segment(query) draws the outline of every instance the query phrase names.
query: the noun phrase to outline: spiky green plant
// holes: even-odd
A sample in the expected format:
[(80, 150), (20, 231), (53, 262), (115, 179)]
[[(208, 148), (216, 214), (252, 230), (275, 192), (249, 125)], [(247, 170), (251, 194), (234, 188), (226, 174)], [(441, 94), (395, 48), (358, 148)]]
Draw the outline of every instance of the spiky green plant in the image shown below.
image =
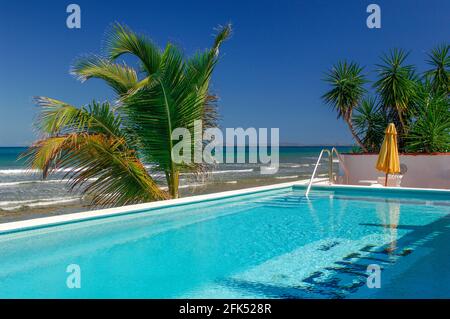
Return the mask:
[(422, 94), (420, 97), (418, 105), (417, 114), (411, 125), (408, 135), (405, 137), (406, 143), (406, 151), (413, 152), (423, 152), (427, 153), (438, 152), (450, 152), (450, 106), (449, 99), (446, 93), (436, 94), (431, 91), (428, 95)]
[[(136, 33), (119, 24), (115, 24), (107, 39), (107, 56), (89, 56), (78, 59), (71, 72), (82, 81), (94, 78), (103, 79), (117, 94), (117, 105), (113, 110), (107, 103), (100, 106), (95, 102), (88, 108), (76, 108), (65, 103), (47, 98), (38, 98), (38, 104), (43, 108), (37, 124), (45, 136), (31, 147), (27, 153), (31, 167), (43, 170), (45, 176), (59, 168), (71, 168), (69, 175), (71, 186), (89, 185), (83, 191), (91, 196), (95, 205), (119, 205), (178, 196), (179, 172), (183, 170), (198, 173), (204, 169), (204, 165), (192, 163), (177, 164), (172, 157), (173, 142), (171, 135), (175, 128), (186, 128), (191, 133), (192, 145), (198, 144), (193, 133), (194, 121), (201, 121), (204, 129), (216, 125), (217, 115), (214, 106), (216, 100), (209, 87), (211, 75), (218, 60), (218, 52), (221, 45), (231, 34), (231, 26), (227, 25), (219, 29), (211, 49), (200, 52), (186, 59), (179, 48), (169, 43), (163, 51), (146, 37)], [(157, 187), (156, 183), (146, 171), (142, 163), (151, 164), (152, 170), (161, 172), (165, 175), (169, 190), (168, 194)], [(138, 59), (140, 66), (139, 72), (117, 60), (125, 54), (132, 55)], [(88, 185), (93, 178), (97, 180)]]
[(416, 80), (415, 69), (412, 65), (406, 65), (405, 61), (408, 55), (404, 50), (394, 49), (381, 57), (383, 64), (377, 65), (378, 80), (373, 84), (380, 97), (382, 107), (391, 113), (391, 117), (400, 129), (399, 135), (402, 135), (406, 132), (409, 107), (413, 100), (415, 95)]
[(444, 44), (435, 48), (428, 54), (428, 58), (427, 63), (433, 68), (425, 72), (425, 75), (431, 82), (433, 90), (436, 94), (440, 92), (450, 94), (450, 56), (449, 52), (450, 48), (450, 45)]
[(365, 76), (362, 74), (363, 68), (356, 63), (352, 62), (340, 61), (326, 74), (324, 81), (329, 84), (330, 90), (323, 95), (322, 98), (325, 102), (333, 107), (337, 113), (337, 118), (342, 118), (347, 124), (351, 133), (358, 145), (362, 148), (365, 153), (367, 149), (361, 140), (353, 127), (352, 118), (353, 110), (359, 103), (365, 92), (364, 85), (366, 82)]
[(386, 113), (380, 106), (379, 101), (374, 97), (366, 97), (355, 110), (356, 111), (353, 117), (354, 126), (358, 134), (369, 152), (378, 152), (384, 138), (384, 131), (388, 124)]

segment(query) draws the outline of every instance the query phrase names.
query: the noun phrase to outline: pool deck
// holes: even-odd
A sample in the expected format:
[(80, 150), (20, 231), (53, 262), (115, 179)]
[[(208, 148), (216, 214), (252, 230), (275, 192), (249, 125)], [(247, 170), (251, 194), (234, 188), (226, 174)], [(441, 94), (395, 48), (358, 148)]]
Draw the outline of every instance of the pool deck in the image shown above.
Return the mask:
[[(179, 206), (188, 204), (232, 197), (251, 194), (296, 186), (306, 186), (310, 180), (296, 181), (272, 185), (248, 188), (238, 190), (228, 191), (210, 194), (200, 195), (168, 200), (104, 209), (54, 216), (37, 218), (21, 221), (0, 224), (0, 234), (10, 233), (39, 228), (83, 221), (130, 214), (167, 207)], [(342, 189), (363, 189), (368, 191), (372, 190), (401, 191), (417, 191), (423, 193), (436, 192), (448, 194), (450, 200), (450, 190), (446, 189), (415, 188), (393, 187), (378, 187), (332, 184), (323, 178), (316, 178), (313, 183), (313, 190), (321, 187)]]

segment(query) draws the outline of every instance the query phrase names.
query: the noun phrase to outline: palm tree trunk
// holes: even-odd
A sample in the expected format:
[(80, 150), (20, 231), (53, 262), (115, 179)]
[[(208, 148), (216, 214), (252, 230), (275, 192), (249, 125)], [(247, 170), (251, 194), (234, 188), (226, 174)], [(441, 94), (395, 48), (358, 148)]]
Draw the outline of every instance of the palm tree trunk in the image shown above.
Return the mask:
[(179, 196), (179, 172), (175, 170), (168, 172), (166, 172), (166, 178), (169, 190), (169, 193), (172, 199), (178, 198)]
[(351, 121), (351, 119), (347, 120), (346, 121), (353, 137), (357, 143), (361, 148), (363, 151), (363, 152), (367, 153), (368, 152), (367, 148), (366, 148), (361, 140), (358, 136), (353, 127), (353, 125)]
[(403, 137), (407, 135), (407, 126), (404, 119), (403, 114), (404, 113), (397, 109), (399, 108), (395, 108), (396, 111), (393, 112), (394, 123), (397, 129), (397, 133), (398, 141), (400, 150), (403, 150), (405, 141), (404, 141)]
[(172, 198), (178, 198), (179, 196), (179, 172), (177, 171), (173, 171), (171, 175), (172, 175), (172, 185), (171, 194)]

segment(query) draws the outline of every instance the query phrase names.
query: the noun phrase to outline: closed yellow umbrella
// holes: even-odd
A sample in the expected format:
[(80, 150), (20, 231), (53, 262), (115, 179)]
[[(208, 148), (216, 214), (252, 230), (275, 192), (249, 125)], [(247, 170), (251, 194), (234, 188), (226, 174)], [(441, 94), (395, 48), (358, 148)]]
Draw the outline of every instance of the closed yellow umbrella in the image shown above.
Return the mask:
[(394, 124), (390, 123), (386, 129), (385, 134), (385, 138), (380, 151), (376, 165), (376, 169), (386, 173), (385, 187), (387, 184), (388, 174), (395, 174), (400, 172), (400, 164), (398, 152), (397, 141), (397, 132)]

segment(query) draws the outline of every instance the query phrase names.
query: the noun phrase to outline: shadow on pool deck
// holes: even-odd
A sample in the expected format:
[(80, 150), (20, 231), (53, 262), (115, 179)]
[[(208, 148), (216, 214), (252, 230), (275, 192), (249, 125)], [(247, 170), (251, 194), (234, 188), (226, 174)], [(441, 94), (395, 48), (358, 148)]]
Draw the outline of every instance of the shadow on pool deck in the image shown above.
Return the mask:
[[(450, 251), (448, 247), (450, 243), (450, 213), (441, 218), (429, 224), (421, 226), (407, 225), (398, 225), (397, 228), (411, 231), (396, 241), (380, 247), (368, 245), (336, 262), (331, 266), (315, 272), (306, 278), (300, 279), (297, 286), (279, 286), (234, 279), (228, 279), (220, 282), (220, 284), (247, 292), (272, 298), (350, 298), (358, 291), (357, 298), (450, 298)], [(369, 264), (379, 264), (382, 270), (382, 287), (378, 289), (367, 289), (366, 284), (368, 275), (366, 271)], [(378, 227), (391, 227), (391, 225), (381, 224), (359, 224), (363, 226)], [(421, 248), (427, 252), (423, 257), (419, 254)], [(362, 294), (359, 290), (367, 291), (368, 295)], [(390, 247), (396, 247), (393, 252)]]

